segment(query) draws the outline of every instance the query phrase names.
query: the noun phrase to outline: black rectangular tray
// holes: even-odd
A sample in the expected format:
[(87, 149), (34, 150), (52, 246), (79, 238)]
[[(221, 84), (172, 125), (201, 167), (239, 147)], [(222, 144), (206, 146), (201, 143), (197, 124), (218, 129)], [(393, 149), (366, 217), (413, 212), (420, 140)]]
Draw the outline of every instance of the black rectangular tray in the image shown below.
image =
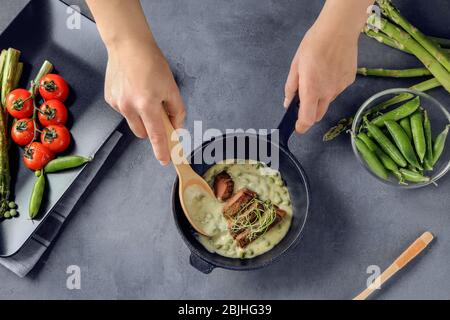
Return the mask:
[[(25, 64), (21, 85), (28, 88), (28, 83), (36, 74), (45, 58), (53, 63), (57, 72), (64, 76), (71, 88), (71, 92), (67, 104), (71, 116), (68, 123), (74, 142), (68, 153), (89, 156), (94, 156), (97, 151), (114, 131), (122, 120), (121, 116), (106, 105), (103, 98), (103, 80), (107, 57), (106, 52), (93, 22), (82, 15), (80, 29), (69, 29), (66, 23), (73, 12), (63, 3), (57, 0), (46, 0), (44, 1), (31, 1), (0, 36), (0, 48), (14, 47), (22, 52), (21, 59)], [(23, 150), (13, 146), (11, 150), (11, 169), (13, 184), (14, 198), (18, 206), (19, 215), (11, 219), (0, 221), (0, 257), (10, 256), (18, 251), (39, 227), (83, 169), (48, 175), (46, 197), (37, 220), (31, 221), (28, 217), (28, 202), (35, 179), (33, 172), (24, 167), (21, 157)]]

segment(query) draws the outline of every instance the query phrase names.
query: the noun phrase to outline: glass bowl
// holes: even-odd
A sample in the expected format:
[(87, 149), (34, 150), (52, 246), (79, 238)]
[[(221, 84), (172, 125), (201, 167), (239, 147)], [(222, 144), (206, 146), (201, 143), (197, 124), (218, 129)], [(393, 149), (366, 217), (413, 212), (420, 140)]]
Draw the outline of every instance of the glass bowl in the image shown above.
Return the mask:
[[(362, 125), (364, 114), (379, 104), (392, 98), (400, 94), (404, 95), (419, 96), (421, 101), (421, 107), (427, 110), (431, 123), (433, 140), (450, 123), (450, 114), (442, 104), (428, 94), (414, 90), (398, 88), (400, 89), (390, 89), (377, 93), (364, 102), (356, 114), (352, 126), (352, 132), (357, 134), (357, 130)], [(384, 180), (375, 175), (368, 167), (357, 150), (355, 143), (354, 135), (352, 134), (351, 142), (354, 153), (361, 165), (374, 177), (385, 184), (402, 188), (420, 188), (432, 184), (436, 185), (436, 181), (444, 176), (450, 169), (450, 145), (449, 147), (450, 133), (446, 143), (446, 145), (440, 158), (434, 166), (433, 171), (425, 171), (425, 175), (430, 176), (430, 181), (421, 183), (405, 182), (408, 184), (400, 184), (398, 180), (391, 174), (388, 180)], [(386, 112), (395, 108), (407, 101), (395, 104), (382, 112)]]

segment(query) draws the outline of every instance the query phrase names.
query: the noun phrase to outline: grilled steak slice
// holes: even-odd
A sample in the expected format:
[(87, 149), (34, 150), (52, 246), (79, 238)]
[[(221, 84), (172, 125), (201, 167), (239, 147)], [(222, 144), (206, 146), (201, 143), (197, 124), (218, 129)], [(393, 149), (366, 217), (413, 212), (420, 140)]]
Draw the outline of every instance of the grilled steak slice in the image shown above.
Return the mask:
[(228, 222), (228, 228), (231, 234), (235, 239), (241, 232), (245, 231), (247, 225), (254, 222), (256, 218), (256, 209), (262, 210), (264, 209), (261, 203), (254, 202), (243, 212), (238, 216), (237, 216), (233, 219), (229, 219)]
[[(235, 239), (239, 247), (244, 248), (253, 241), (260, 237), (263, 233), (258, 234), (250, 235), (250, 229), (249, 231), (248, 229), (243, 232), (237, 235)], [(287, 213), (283, 210), (274, 205), (276, 211), (276, 215), (275, 219), (272, 223), (268, 228), (267, 231), (269, 230), (277, 224), (282, 221), (286, 214)]]
[(226, 201), (232, 196), (234, 188), (234, 183), (231, 177), (226, 171), (222, 171), (217, 175), (215, 177), (213, 186), (215, 195), (220, 201)]
[(240, 190), (236, 193), (226, 202), (224, 206), (223, 211), (224, 216), (228, 219), (234, 217), (241, 209), (243, 207), (248, 204), (251, 200), (257, 196), (258, 195), (254, 192), (248, 189), (245, 188)]

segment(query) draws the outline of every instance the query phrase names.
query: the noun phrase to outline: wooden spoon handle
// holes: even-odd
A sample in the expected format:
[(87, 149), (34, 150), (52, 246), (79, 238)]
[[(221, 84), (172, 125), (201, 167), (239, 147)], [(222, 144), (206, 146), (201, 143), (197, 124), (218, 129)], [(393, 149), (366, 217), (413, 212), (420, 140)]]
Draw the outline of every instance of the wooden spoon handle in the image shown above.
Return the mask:
[[(433, 239), (433, 235), (429, 232), (425, 232), (410, 245), (380, 276), (375, 279), (373, 283), (381, 286), (383, 284), (396, 273), (409, 263), (413, 259), (421, 252), (426, 248)], [(364, 300), (368, 298), (377, 288), (374, 286), (369, 286), (357, 296), (352, 300)]]
[(166, 133), (168, 141), (168, 145), (173, 165), (174, 165), (178, 175), (181, 179), (182, 177), (187, 178), (195, 174), (193, 170), (186, 159), (182, 145), (179, 140), (178, 136), (166, 112), (164, 110), (162, 118)]

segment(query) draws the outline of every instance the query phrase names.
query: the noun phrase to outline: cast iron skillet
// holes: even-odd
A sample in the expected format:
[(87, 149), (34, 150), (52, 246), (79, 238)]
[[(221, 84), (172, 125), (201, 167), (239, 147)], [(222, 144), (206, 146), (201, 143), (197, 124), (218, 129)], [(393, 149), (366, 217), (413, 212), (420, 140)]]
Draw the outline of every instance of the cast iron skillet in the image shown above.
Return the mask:
[[(206, 148), (221, 148), (229, 143), (234, 146), (234, 153), (237, 159), (249, 159), (249, 142), (256, 142), (260, 145), (272, 146), (276, 152), (279, 152), (279, 171), (286, 184), (290, 194), (293, 207), (293, 219), (289, 230), (285, 237), (272, 250), (251, 259), (236, 259), (224, 257), (206, 250), (196, 238), (196, 234), (186, 218), (180, 204), (178, 194), (178, 177), (175, 181), (172, 191), (172, 207), (176, 225), (185, 243), (191, 251), (190, 262), (193, 267), (204, 273), (209, 273), (216, 267), (234, 270), (250, 270), (262, 268), (277, 260), (298, 243), (307, 218), (310, 205), (310, 190), (306, 175), (299, 162), (288, 149), (288, 140), (294, 130), (298, 112), (298, 99), (293, 101), (283, 118), (279, 126), (279, 143), (275, 142), (270, 135), (255, 135), (246, 133), (230, 134), (217, 137), (205, 143), (190, 154), (188, 161), (193, 162), (194, 156), (202, 155)], [(212, 165), (200, 164), (192, 164), (193, 169), (201, 175)], [(237, 155), (236, 146), (240, 142), (245, 142), (245, 155)], [(228, 153), (226, 158), (230, 158)]]

